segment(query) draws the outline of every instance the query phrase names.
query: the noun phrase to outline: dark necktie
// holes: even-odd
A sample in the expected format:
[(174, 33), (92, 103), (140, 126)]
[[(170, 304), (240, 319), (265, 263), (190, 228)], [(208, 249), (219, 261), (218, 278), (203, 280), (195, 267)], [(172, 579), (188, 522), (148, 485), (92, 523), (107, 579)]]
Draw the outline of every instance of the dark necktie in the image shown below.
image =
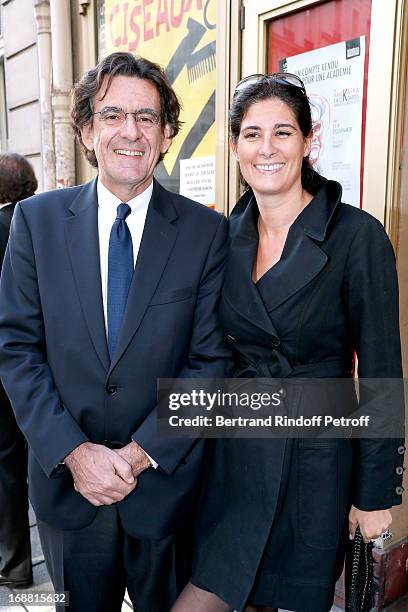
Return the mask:
[(111, 360), (113, 357), (125, 309), (130, 286), (134, 269), (132, 240), (129, 228), (125, 220), (131, 211), (129, 205), (125, 203), (121, 203), (117, 209), (117, 216), (111, 230), (109, 244), (108, 267), (107, 314), (108, 324), (108, 347)]

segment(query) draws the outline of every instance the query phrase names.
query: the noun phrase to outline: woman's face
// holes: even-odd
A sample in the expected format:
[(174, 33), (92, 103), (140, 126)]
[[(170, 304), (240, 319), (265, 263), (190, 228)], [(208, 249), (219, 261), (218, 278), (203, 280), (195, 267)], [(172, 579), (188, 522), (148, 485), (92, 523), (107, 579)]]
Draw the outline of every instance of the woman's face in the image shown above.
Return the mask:
[(297, 121), (290, 107), (278, 98), (272, 98), (251, 104), (241, 123), (241, 128), (238, 140), (231, 145), (240, 165), (241, 173), (256, 195), (284, 194), (301, 185), (301, 170), (303, 157), (309, 155), (311, 138), (304, 138)]

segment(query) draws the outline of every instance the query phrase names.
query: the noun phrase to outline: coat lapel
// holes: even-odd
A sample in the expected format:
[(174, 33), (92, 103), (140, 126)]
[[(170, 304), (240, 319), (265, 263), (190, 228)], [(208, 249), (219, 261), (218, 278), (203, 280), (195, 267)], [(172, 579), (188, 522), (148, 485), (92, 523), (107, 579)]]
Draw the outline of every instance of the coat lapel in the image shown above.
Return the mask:
[(83, 187), (70, 206), (71, 216), (65, 220), (65, 226), (67, 245), (78, 294), (81, 305), (94, 347), (103, 366), (108, 370), (109, 366), (109, 356), (107, 346), (102, 297), (98, 229), (98, 209), (97, 202), (96, 179)]
[(268, 334), (278, 335), (270, 318), (257, 288), (252, 279), (252, 270), (258, 246), (257, 217), (258, 215), (256, 201), (253, 196), (248, 198), (249, 193), (242, 196), (247, 199), (247, 206), (239, 217), (231, 217), (231, 231), (232, 235), (226, 268), (224, 294), (228, 300), (238, 312), (254, 325)]
[(324, 241), (330, 221), (341, 198), (341, 186), (333, 181), (328, 181), (292, 224), (279, 262), (270, 269), (260, 281), (263, 285), (263, 298), (267, 297), (266, 306), (257, 288), (252, 281), (252, 269), (258, 243), (257, 221), (258, 211), (255, 198), (251, 192), (244, 194), (231, 215), (232, 237), (226, 277), (225, 293), (238, 312), (252, 323), (268, 333), (277, 334), (269, 313), (307, 285), (326, 265), (328, 257), (319, 244)]
[(268, 313), (278, 307), (308, 284), (326, 265), (328, 258), (322, 249), (306, 234), (298, 227), (292, 227), (289, 232), (281, 258), (265, 275), (260, 281), (262, 285), (262, 294)]
[(316, 277), (326, 265), (328, 257), (320, 245), (325, 240), (330, 221), (341, 199), (342, 190), (341, 185), (333, 181), (326, 181), (325, 184), (295, 220), (290, 228), (281, 258), (265, 276), (265, 282), (264, 289), (268, 285), (266, 293), (268, 311), (270, 312), (302, 289)]
[(146, 218), (142, 239), (129, 293), (123, 321), (115, 353), (111, 363), (110, 370), (112, 370), (123, 354), (141, 324), (144, 315), (159, 282), (175, 242), (178, 231), (172, 223), (178, 216), (172, 201), (171, 193), (165, 190), (155, 181), (153, 192)]

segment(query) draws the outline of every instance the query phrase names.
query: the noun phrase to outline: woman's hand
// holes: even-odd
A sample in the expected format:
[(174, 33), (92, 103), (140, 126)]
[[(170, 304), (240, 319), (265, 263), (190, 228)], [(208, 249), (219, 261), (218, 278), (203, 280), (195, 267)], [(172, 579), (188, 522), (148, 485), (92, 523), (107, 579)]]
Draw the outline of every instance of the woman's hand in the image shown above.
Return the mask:
[(380, 537), (382, 533), (386, 531), (390, 526), (392, 522), (392, 517), (390, 509), (374, 511), (364, 511), (352, 506), (349, 515), (349, 527), (350, 539), (354, 538), (356, 527), (359, 526), (364, 540), (367, 544), (371, 540)]

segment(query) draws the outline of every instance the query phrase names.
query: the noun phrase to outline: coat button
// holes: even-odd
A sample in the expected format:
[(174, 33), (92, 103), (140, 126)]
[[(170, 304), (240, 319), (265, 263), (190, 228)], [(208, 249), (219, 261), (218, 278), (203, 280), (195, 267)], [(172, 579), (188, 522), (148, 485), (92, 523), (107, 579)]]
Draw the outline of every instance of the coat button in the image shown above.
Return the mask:
[(277, 348), (278, 347), (279, 347), (281, 343), (279, 338), (276, 336), (272, 336), (271, 340), (273, 347)]
[(402, 445), (398, 447), (397, 452), (400, 454), (404, 454), (405, 450), (405, 446)]
[(398, 495), (402, 495), (404, 491), (404, 487), (400, 486), (396, 487), (395, 491)]
[(402, 475), (404, 471), (404, 468), (402, 466), (398, 466), (396, 469), (396, 474), (398, 475)]
[(117, 386), (113, 385), (108, 385), (110, 386), (107, 386), (106, 390), (109, 395), (113, 395), (116, 394), (117, 390)]
[(229, 334), (227, 334), (226, 339), (228, 343), (233, 344), (237, 342), (237, 339), (233, 336)]
[(282, 387), (282, 389), (281, 387), (278, 392), (280, 396), (280, 397), (285, 398), (287, 395), (286, 389)]

